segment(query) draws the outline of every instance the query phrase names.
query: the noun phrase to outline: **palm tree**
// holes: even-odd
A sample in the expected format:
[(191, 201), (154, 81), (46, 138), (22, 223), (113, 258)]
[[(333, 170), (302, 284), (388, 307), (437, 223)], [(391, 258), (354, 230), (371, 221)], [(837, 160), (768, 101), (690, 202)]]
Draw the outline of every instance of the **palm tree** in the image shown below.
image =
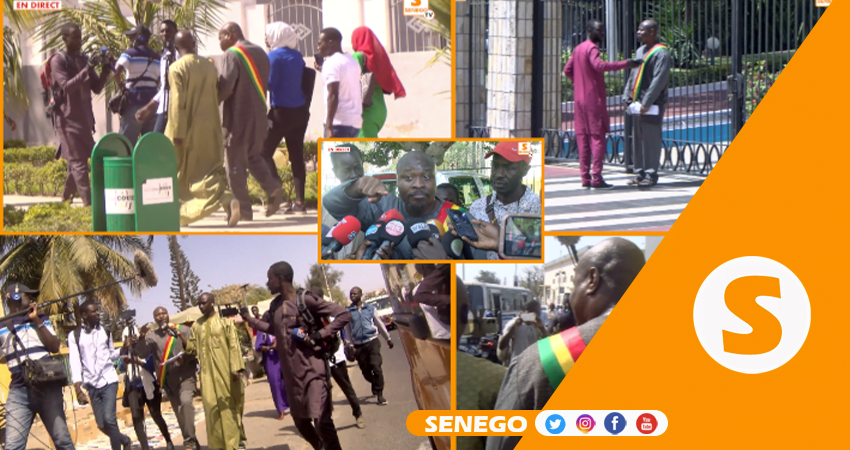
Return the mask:
[(10, 27), (4, 26), (3, 47), (3, 78), (4, 100), (4, 117), (12, 110), (26, 110), (29, 105), (29, 100), (23, 78), (22, 70), (23, 66), (19, 41), (15, 33)]
[[(48, 301), (131, 277), (137, 272), (133, 259), (126, 256), (137, 250), (141, 250), (150, 257), (151, 249), (142, 236), (24, 235), (0, 236), (0, 281), (4, 286), (14, 282), (20, 282), (40, 290), (39, 301)], [(103, 311), (112, 318), (127, 305), (122, 285), (116, 285), (87, 294), (82, 300), (91, 299), (99, 302)], [(126, 284), (134, 295), (139, 295), (144, 287), (140, 281), (134, 280)], [(54, 305), (48, 309), (50, 314), (62, 314), (63, 308), (59, 305)]]

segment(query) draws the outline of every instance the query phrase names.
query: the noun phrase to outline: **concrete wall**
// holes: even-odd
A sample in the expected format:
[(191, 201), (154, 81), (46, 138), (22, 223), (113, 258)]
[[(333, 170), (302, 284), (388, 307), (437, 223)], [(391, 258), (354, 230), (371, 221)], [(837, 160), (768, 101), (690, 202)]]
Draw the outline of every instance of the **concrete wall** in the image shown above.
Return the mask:
[[(421, 70), (434, 53), (427, 52), (391, 53), (390, 58), (407, 92), (407, 97), (397, 100), (387, 95), (388, 119), (379, 137), (416, 137), (451, 138), (451, 67), (441, 62), (428, 69)], [(55, 145), (56, 139), (50, 123), (44, 113), (39, 76), (44, 56), (38, 52), (43, 43), (33, 41), (30, 36), (21, 36), (26, 84), (30, 98), (30, 110), (25, 114), (12, 112), (11, 116), (19, 128), (13, 133), (4, 122), (4, 139), (25, 139), (29, 145)], [(369, 26), (387, 47), (389, 40), (389, 12), (385, 0), (324, 0), (324, 25), (338, 27), (343, 34), (343, 49), (350, 52), (350, 35), (354, 28), (362, 25)], [(240, 23), (248, 40), (264, 46), (264, 35), (267, 18), (266, 5), (249, 5), (238, 2), (230, 2), (222, 20)], [(322, 136), (324, 113), (321, 77), (315, 87), (306, 139), (315, 140)], [(94, 109), (96, 124), (96, 137), (118, 129), (118, 117), (107, 113), (105, 97), (95, 98)], [(200, 38), (199, 53), (217, 61), (222, 53), (218, 43), (218, 37), (216, 33)], [(305, 55), (306, 65), (313, 67), (312, 55)]]

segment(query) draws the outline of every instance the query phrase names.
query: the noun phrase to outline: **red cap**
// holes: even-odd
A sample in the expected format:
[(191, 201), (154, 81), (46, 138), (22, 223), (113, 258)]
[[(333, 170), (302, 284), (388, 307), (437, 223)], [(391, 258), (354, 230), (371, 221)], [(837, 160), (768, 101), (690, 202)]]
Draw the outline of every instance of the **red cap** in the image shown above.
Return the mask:
[(530, 148), (530, 143), (527, 142), (522, 144), (529, 146), (529, 151), (525, 154), (520, 154), (520, 146), (521, 142), (511, 141), (502, 141), (495, 147), (496, 148), (485, 155), (485, 159), (496, 153), (511, 162), (524, 161), (530, 165), (532, 158)]
[(354, 238), (361, 227), (360, 221), (353, 216), (345, 216), (331, 231), (332, 237), (344, 245), (348, 245)]

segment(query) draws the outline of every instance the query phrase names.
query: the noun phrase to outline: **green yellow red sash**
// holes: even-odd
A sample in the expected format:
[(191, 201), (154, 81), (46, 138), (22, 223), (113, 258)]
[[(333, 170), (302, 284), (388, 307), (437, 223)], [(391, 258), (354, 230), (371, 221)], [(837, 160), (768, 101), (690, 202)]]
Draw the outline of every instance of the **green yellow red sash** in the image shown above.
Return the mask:
[(233, 45), (228, 50), (236, 54), (245, 66), (250, 76), (252, 83), (255, 87), (265, 106), (267, 107), (266, 100), (266, 91), (264, 81), (260, 78), (259, 73), (253, 59), (247, 51), (241, 46)]
[(450, 209), (456, 210), (465, 211), (464, 209), (450, 202), (445, 201), (441, 207), (436, 220), (443, 226), (443, 230), (447, 233), (449, 229), (448, 226), (449, 220), (447, 211)]
[(158, 379), (161, 385), (165, 383), (165, 378), (167, 370), (167, 366), (165, 362), (172, 357), (173, 357), (173, 353), (175, 344), (175, 337), (169, 334), (165, 346), (161, 359), (159, 370), (159, 377)]
[(633, 101), (639, 101), (638, 96), (645, 67), (650, 58), (656, 53), (662, 49), (666, 49), (668, 47), (666, 45), (659, 43), (652, 47), (648, 53), (646, 54), (640, 67), (634, 84), (633, 93), (632, 97)]
[(541, 340), (537, 342), (539, 355), (544, 372), (547, 376), (553, 389), (557, 389), (559, 385), (585, 348), (585, 344), (576, 326), (560, 333)]

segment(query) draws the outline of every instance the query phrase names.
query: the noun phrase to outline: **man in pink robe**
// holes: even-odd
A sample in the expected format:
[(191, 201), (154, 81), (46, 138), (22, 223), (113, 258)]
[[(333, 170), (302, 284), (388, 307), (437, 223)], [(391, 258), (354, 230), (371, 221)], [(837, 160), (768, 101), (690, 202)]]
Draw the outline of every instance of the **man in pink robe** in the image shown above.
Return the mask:
[[(633, 60), (627, 60), (615, 62), (606, 62), (601, 59), (599, 47), (605, 38), (605, 28), (603, 23), (597, 20), (590, 20), (587, 25), (588, 39), (575, 48), (564, 70), (565, 75), (574, 83), (574, 120), (581, 174), (582, 187), (601, 189), (614, 187), (602, 180), (602, 168), (606, 152), (606, 135), (609, 131), (609, 118), (606, 107), (606, 89), (603, 72), (616, 71), (640, 66), (640, 62)], [(590, 172), (592, 155), (593, 165), (592, 177)]]

